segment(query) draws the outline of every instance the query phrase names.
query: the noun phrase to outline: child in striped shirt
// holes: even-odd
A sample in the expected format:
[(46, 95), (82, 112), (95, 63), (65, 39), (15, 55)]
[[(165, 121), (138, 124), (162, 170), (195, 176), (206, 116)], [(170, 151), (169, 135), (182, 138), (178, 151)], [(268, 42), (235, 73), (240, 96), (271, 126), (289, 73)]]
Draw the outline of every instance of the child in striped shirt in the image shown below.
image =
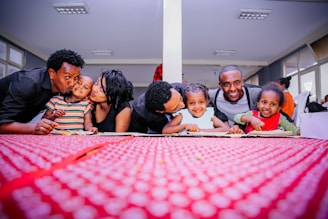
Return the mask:
[(47, 109), (43, 117), (56, 122), (59, 124), (55, 127), (55, 131), (56, 130), (89, 131), (95, 134), (98, 132), (98, 128), (93, 127), (91, 111), (91, 106), (89, 102), (86, 98), (90, 93), (92, 89), (93, 85), (93, 81), (90, 77), (86, 76), (80, 76), (79, 80), (73, 88), (71, 96), (64, 96), (58, 95), (51, 98), (46, 105)]

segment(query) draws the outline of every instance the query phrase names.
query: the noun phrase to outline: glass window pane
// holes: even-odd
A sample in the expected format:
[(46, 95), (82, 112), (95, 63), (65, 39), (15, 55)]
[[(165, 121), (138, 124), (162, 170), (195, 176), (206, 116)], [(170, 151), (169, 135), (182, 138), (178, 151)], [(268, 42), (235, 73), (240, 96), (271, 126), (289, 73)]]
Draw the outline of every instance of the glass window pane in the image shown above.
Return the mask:
[(327, 96), (328, 92), (328, 63), (321, 65), (320, 68), (320, 77), (321, 81), (320, 79), (321, 85), (320, 85), (321, 87), (321, 99), (323, 100), (326, 94)]
[(5, 43), (2, 41), (0, 41), (0, 59), (6, 60), (6, 53), (7, 47), (6, 43)]
[(296, 54), (294, 55), (293, 55), (285, 60), (284, 65), (284, 73), (287, 77), (289, 75), (297, 72), (297, 54)]
[(1, 63), (0, 64), (0, 78), (4, 77), (5, 75), (5, 64)]
[(316, 72), (312, 71), (310, 72), (305, 74), (304, 74), (300, 76), (300, 80), (301, 92), (308, 91), (310, 91), (311, 96), (310, 97), (310, 101), (316, 101), (317, 96), (316, 93), (315, 73)]
[(292, 95), (294, 97), (298, 94), (299, 94), (298, 78), (298, 75), (293, 75), (290, 82), (290, 86), (289, 86), (288, 90)]
[(312, 66), (316, 65), (317, 63), (313, 54), (309, 48), (307, 47), (303, 49), (300, 52), (299, 67), (299, 71), (301, 71)]
[(20, 51), (16, 49), (12, 48), (10, 48), (9, 51), (9, 60), (19, 65), (23, 65), (23, 52)]
[(8, 75), (20, 70), (20, 69), (14, 66), (10, 65), (8, 65), (7, 74)]

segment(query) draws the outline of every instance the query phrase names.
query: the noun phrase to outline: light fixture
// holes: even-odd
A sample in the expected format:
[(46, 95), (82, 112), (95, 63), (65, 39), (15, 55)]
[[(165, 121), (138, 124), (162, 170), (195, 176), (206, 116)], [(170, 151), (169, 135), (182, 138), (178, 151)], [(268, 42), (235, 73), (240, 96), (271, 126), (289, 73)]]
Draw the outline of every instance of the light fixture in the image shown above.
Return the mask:
[(85, 3), (63, 3), (59, 4), (53, 4), (53, 7), (56, 9), (59, 14), (88, 14), (88, 12)]
[(241, 19), (246, 19), (261, 20), (265, 19), (271, 12), (271, 10), (267, 10), (253, 9), (241, 9), (238, 18)]
[(219, 56), (231, 56), (235, 54), (237, 52), (234, 50), (215, 50), (214, 53), (214, 55)]
[(112, 56), (113, 51), (111, 50), (95, 50), (91, 51), (95, 56)]

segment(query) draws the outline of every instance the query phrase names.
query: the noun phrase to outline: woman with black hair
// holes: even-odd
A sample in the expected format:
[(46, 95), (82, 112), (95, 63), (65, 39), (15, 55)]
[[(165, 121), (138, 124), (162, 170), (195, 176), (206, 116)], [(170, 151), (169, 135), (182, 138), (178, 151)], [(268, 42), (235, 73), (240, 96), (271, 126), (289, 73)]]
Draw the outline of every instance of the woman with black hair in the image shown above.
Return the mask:
[(128, 80), (126, 78), (121, 71), (117, 70), (103, 71), (98, 79), (94, 84), (89, 99), (94, 102), (92, 113), (92, 120), (95, 127), (97, 127), (99, 132), (126, 132), (129, 126), (131, 118), (131, 107), (129, 101), (133, 99), (133, 87), (132, 83)]
[(293, 116), (295, 105), (294, 100), (292, 96), (288, 90), (288, 89), (290, 85), (291, 76), (289, 76), (287, 77), (278, 79), (278, 81), (277, 82), (282, 89), (284, 93), (284, 102), (281, 108), (281, 110), (285, 113), (291, 118), (293, 118)]

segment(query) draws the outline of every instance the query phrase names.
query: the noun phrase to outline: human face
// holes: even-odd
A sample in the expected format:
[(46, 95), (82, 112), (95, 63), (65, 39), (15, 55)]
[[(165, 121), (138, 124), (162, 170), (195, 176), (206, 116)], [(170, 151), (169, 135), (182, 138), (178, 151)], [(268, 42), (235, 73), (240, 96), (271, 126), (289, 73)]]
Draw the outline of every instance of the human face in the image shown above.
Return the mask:
[(242, 88), (244, 84), (244, 81), (241, 72), (237, 70), (233, 70), (231, 71), (225, 72), (221, 75), (219, 84), (224, 93), (224, 96), (227, 101), (233, 102), (237, 101), (243, 97), (244, 93)]
[(73, 88), (72, 92), (75, 97), (80, 99), (84, 99), (85, 98), (89, 95), (91, 91), (93, 86), (93, 82), (91, 78), (86, 76), (81, 76), (80, 78)]
[(266, 118), (270, 117), (279, 111), (281, 107), (279, 105), (280, 100), (280, 96), (275, 92), (270, 90), (266, 91), (263, 91), (259, 100), (257, 103), (257, 106), (259, 110), (262, 117)]
[(200, 91), (193, 92), (189, 92), (186, 96), (186, 103), (188, 111), (193, 115), (191, 116), (198, 118), (202, 116), (205, 113), (207, 106), (208, 103), (204, 94), (204, 92), (199, 90)]
[(164, 105), (165, 109), (166, 110), (161, 112), (164, 113), (174, 113), (181, 109), (185, 107), (185, 104), (183, 103), (183, 99), (180, 93), (174, 89), (172, 87), (171, 90), (171, 97), (168, 102), (167, 101)]
[(100, 103), (107, 102), (107, 96), (105, 92), (106, 88), (106, 78), (102, 78), (100, 76), (94, 84), (92, 88), (92, 90), (89, 99), (94, 102)]
[(61, 67), (57, 72), (53, 69), (49, 68), (48, 71), (50, 77), (51, 83), (51, 88), (53, 93), (55, 93), (59, 92), (63, 94), (68, 94), (71, 92), (73, 87), (77, 82), (79, 78), (81, 68), (70, 64), (65, 62), (64, 62)]

